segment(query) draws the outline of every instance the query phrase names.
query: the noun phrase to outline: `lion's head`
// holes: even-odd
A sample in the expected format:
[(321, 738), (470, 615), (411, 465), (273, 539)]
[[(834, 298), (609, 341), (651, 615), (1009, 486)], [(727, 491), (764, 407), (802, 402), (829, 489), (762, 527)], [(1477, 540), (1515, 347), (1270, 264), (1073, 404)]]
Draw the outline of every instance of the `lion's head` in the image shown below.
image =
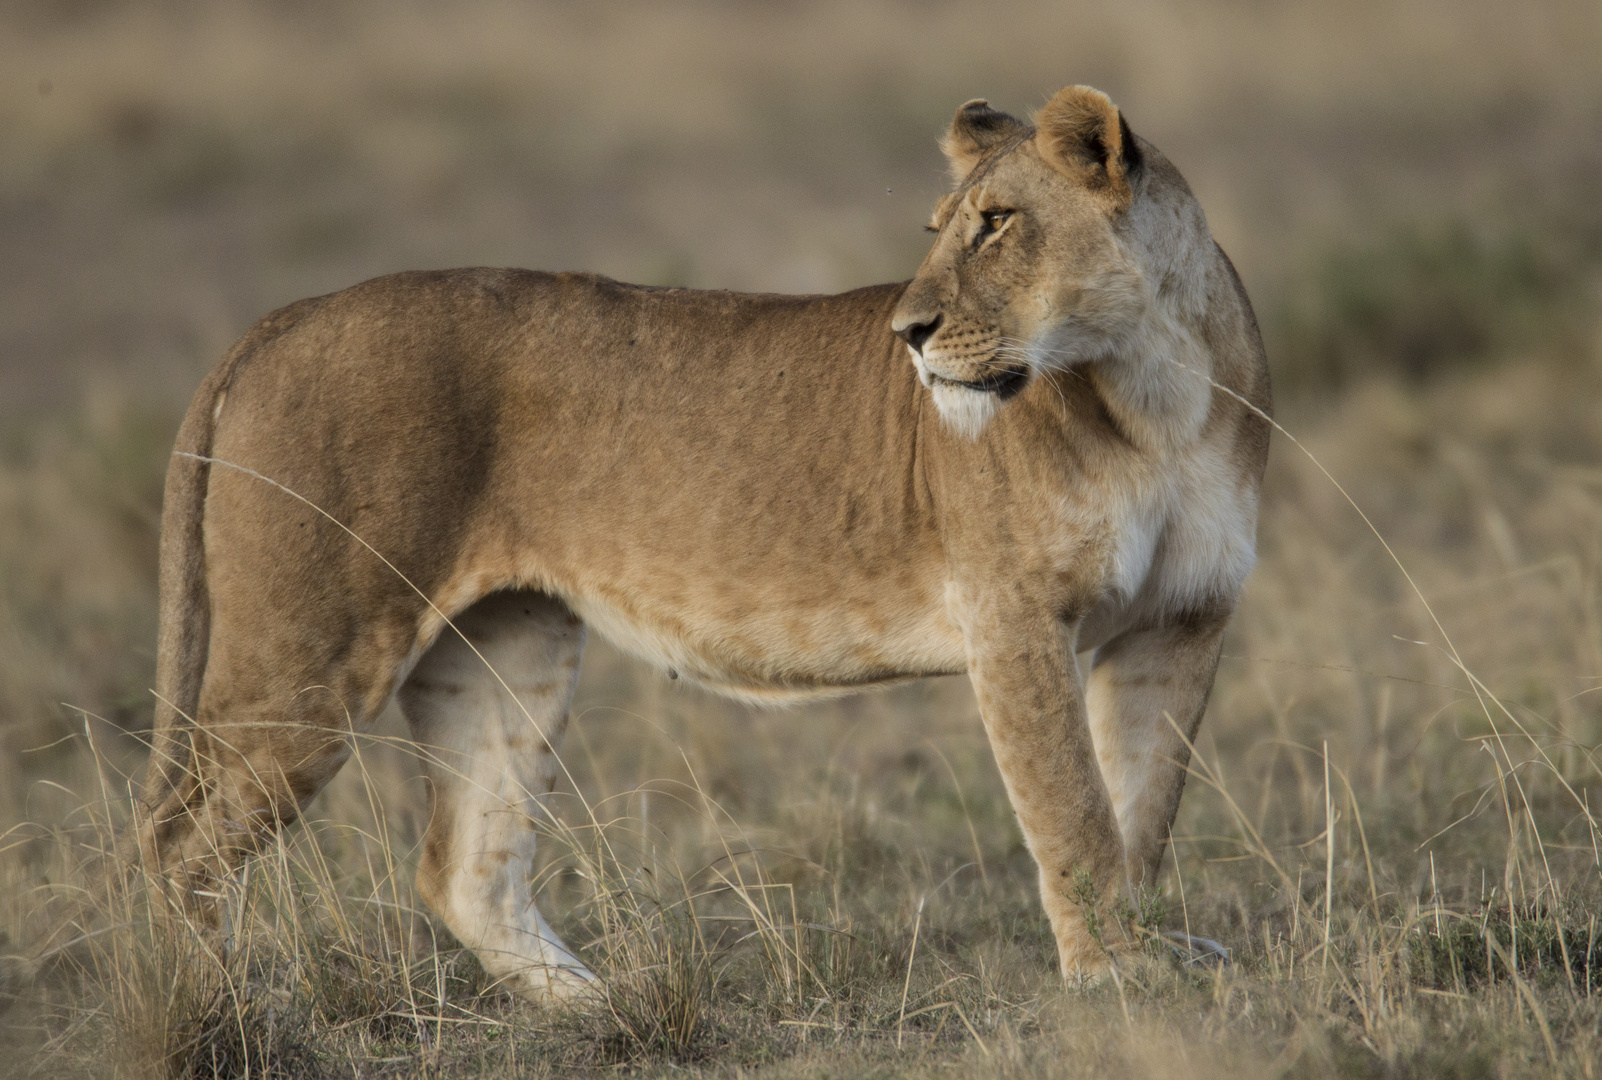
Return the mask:
[(942, 145), (956, 180), (956, 189), (939, 201), (928, 229), (939, 235), (894, 312), (892, 329), (908, 343), (921, 381), (930, 388), (943, 418), (963, 433), (976, 436), (1000, 407), (1045, 369), (1111, 357), (1138, 334), (1158, 291), (1196, 245), (1190, 239), (1208, 239), (1205, 222), (1178, 172), (1132, 132), (1114, 104), (1100, 91), (1078, 85), (1061, 90), (1037, 115), (1033, 127), (976, 99), (960, 107)]

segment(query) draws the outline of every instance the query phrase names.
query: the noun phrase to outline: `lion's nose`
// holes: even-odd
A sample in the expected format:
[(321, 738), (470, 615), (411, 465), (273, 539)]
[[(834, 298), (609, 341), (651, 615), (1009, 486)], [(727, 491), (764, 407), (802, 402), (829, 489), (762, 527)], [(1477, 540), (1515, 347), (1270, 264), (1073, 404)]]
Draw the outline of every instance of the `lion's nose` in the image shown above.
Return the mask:
[(937, 329), (942, 319), (941, 315), (937, 314), (932, 320), (925, 322), (910, 323), (906, 325), (892, 328), (896, 334), (900, 337), (917, 353), (922, 354), (924, 345)]

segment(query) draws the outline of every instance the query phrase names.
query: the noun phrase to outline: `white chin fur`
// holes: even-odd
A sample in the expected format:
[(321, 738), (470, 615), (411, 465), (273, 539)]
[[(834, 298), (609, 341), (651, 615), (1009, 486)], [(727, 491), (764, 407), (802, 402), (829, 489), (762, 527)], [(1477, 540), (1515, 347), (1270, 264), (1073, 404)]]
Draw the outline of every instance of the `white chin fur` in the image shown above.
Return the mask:
[(1001, 406), (1000, 398), (996, 394), (943, 384), (937, 384), (932, 387), (933, 399), (943, 422), (957, 433), (971, 440), (977, 438)]

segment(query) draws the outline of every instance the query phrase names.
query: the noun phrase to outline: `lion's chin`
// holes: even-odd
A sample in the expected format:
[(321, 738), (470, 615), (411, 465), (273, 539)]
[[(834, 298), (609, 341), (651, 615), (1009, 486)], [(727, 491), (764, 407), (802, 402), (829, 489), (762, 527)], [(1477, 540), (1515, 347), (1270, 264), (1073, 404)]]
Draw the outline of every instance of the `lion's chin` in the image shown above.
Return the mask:
[(933, 399), (944, 424), (958, 434), (971, 440), (979, 436), (1002, 405), (1002, 399), (997, 393), (973, 389), (948, 382), (935, 382), (931, 388)]

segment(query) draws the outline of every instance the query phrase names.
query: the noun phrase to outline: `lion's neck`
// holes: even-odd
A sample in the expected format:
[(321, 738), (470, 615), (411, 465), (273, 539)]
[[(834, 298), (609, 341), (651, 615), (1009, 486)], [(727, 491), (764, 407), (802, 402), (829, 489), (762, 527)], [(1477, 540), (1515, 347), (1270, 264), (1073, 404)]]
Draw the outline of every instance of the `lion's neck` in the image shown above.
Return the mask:
[(1143, 449), (1165, 455), (1183, 450), (1194, 444), (1203, 429), (1211, 399), (1212, 361), (1199, 325), (1171, 303), (1158, 298), (1148, 308), (1140, 323), (1103, 358), (1087, 365), (1087, 371), (1109, 411), (1131, 440)]

